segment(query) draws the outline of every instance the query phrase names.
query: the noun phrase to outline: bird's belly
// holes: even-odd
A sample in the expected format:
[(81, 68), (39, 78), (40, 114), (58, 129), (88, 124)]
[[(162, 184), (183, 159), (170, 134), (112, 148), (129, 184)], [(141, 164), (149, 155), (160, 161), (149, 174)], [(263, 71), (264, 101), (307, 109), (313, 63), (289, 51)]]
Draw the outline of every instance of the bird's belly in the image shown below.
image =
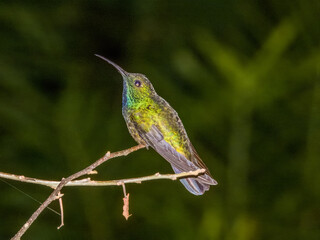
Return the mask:
[(134, 123), (130, 121), (126, 121), (128, 130), (130, 134), (137, 143), (140, 144), (147, 146), (146, 142), (145, 142), (141, 136), (140, 136), (135, 124)]

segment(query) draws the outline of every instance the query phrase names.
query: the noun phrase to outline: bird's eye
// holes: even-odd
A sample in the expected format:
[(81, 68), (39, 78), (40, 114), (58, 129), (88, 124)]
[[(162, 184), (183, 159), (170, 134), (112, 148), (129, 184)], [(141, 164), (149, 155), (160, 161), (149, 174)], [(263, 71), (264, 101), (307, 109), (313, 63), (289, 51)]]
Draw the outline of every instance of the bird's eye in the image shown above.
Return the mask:
[(134, 83), (136, 87), (140, 87), (141, 86), (141, 82), (138, 80), (137, 79)]

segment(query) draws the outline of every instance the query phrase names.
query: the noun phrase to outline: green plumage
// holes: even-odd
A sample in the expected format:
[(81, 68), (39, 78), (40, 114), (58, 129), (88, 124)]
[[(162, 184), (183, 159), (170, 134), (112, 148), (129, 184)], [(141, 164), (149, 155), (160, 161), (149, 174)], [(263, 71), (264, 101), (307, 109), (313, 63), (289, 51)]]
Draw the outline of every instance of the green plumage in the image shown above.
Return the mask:
[(181, 179), (181, 181), (187, 189), (187, 190), (196, 195), (201, 195), (209, 189), (210, 185), (216, 185), (217, 183), (211, 176), (210, 172), (204, 164), (195, 150), (188, 137), (184, 127), (176, 111), (162, 98), (156, 93), (151, 83), (143, 74), (133, 73), (129, 73), (125, 71), (119, 66), (102, 56), (96, 55), (115, 67), (119, 71), (123, 78), (122, 113), (127, 125), (129, 131), (132, 136), (139, 144), (144, 144), (147, 148), (150, 146), (169, 162), (176, 173), (188, 171), (193, 171), (202, 168), (206, 169), (206, 173), (196, 178), (191, 178)]

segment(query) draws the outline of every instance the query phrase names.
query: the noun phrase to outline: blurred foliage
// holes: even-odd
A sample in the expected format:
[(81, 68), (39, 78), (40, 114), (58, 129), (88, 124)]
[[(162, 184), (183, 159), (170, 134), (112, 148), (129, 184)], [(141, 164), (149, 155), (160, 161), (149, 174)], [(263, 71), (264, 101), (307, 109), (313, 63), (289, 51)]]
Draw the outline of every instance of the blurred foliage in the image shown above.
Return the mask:
[[(0, 1), (0, 153), (1, 171), (48, 179), (60, 179), (83, 168), (104, 154), (107, 150), (114, 151), (127, 148), (135, 144), (128, 132), (121, 115), (121, 101), (122, 85), (121, 76), (110, 66), (92, 55), (98, 53), (113, 60), (129, 72), (145, 73), (153, 83), (157, 92), (171, 103), (181, 117), (193, 143), (219, 183), (200, 198), (189, 194), (179, 182), (159, 181), (126, 186), (130, 193), (132, 217), (126, 222), (121, 215), (122, 207), (122, 189), (118, 187), (100, 188), (64, 188), (65, 227), (56, 231), (60, 218), (49, 210), (44, 212), (25, 235), (25, 239), (222, 239), (230, 240), (265, 239), (320, 239), (320, 63), (320, 2), (316, 0), (268, 1), (256, 0), (142, 1), (90, 0), (70, 1), (29, 1)], [(114, 179), (141, 176), (157, 172), (168, 173), (172, 171), (169, 165), (152, 150), (141, 150), (124, 158), (115, 159), (98, 168), (96, 179)], [(15, 233), (37, 207), (37, 203), (0, 180), (0, 239), (8, 239)], [(15, 182), (10, 183), (42, 202), (49, 194), (51, 189)], [(59, 209), (55, 202), (51, 207)]]

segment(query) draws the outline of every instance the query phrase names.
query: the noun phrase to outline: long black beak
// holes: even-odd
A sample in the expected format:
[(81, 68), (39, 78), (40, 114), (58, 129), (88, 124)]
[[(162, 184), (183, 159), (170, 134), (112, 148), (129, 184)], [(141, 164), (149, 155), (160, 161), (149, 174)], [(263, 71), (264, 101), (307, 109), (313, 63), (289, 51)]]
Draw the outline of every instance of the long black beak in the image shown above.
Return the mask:
[(122, 77), (127, 78), (129, 74), (128, 72), (127, 72), (119, 66), (110, 60), (100, 55), (96, 54), (94, 55), (102, 59), (110, 64), (116, 68), (122, 76)]

